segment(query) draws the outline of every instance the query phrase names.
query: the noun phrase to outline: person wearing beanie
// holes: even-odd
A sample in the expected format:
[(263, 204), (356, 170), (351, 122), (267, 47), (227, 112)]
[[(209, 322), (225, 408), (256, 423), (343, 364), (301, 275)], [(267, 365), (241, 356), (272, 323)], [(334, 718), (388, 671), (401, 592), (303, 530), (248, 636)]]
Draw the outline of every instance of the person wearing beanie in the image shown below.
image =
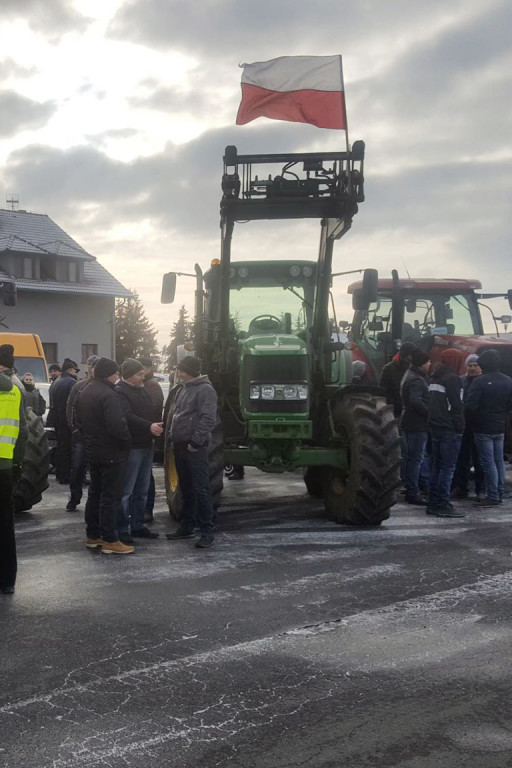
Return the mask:
[(93, 376), (94, 365), (100, 358), (96, 355), (92, 355), (86, 360), (87, 367), (86, 378), (76, 382), (72, 388), (69, 394), (66, 405), (66, 417), (68, 426), (71, 432), (72, 440), (71, 462), (70, 473), (70, 496), (65, 509), (70, 512), (75, 511), (81, 501), (83, 485), (85, 481), (86, 470), (87, 464), (85, 458), (85, 449), (83, 439), (77, 423), (76, 406), (79, 397), (82, 391), (90, 382)]
[(193, 538), (194, 526), (199, 525), (200, 536), (195, 545), (200, 548), (210, 547), (214, 542), (214, 512), (209, 479), (209, 445), (217, 417), (217, 395), (207, 375), (200, 375), (201, 365), (199, 360), (190, 356), (178, 362), (177, 377), (180, 384), (176, 390), (170, 416), (169, 439), (172, 445), (182, 500), (181, 520), (177, 530), (166, 535), (169, 540)]
[[(24, 412), (23, 398), (21, 388), (16, 385), (9, 373), (14, 367), (13, 348), (9, 345), (1, 345), (0, 350), (0, 593), (8, 595), (14, 593), (17, 571), (17, 562), (14, 517), (13, 490), (23, 458), (28, 432)], [(10, 350), (4, 349), (10, 346)]]
[(135, 551), (133, 546), (128, 546), (119, 540), (118, 519), (126, 464), (131, 444), (130, 434), (122, 409), (120, 400), (114, 388), (118, 377), (118, 367), (116, 361), (101, 356), (94, 366), (94, 375), (88, 384), (82, 390), (76, 404), (76, 419), (83, 438), (85, 449), (85, 457), (88, 462), (91, 480), (85, 510), (86, 536), (86, 547), (90, 549), (100, 548), (103, 554), (130, 554)]
[(59, 484), (69, 484), (70, 478), (72, 443), (72, 435), (67, 423), (66, 410), (67, 401), (72, 388), (76, 382), (79, 369), (77, 363), (66, 357), (62, 365), (62, 373), (54, 383), (51, 392), (52, 425), (55, 429), (57, 442), (56, 455), (56, 479)]
[[(452, 495), (458, 498), (467, 498), (469, 494), (469, 488), (472, 466), (474, 470), (475, 493), (478, 501), (482, 498), (484, 490), (484, 477), (480, 464), (474, 436), (471, 412), (465, 411), (465, 429), (463, 434), (458, 458), (452, 484)], [(461, 376), (462, 394), (463, 403), (466, 403), (471, 387), (475, 380), (482, 372), (478, 362), (478, 354), (469, 354), (465, 360), (465, 373)]]
[(144, 366), (137, 360), (128, 357), (121, 365), (121, 380), (116, 384), (116, 389), (131, 437), (131, 446), (125, 471), (119, 522), (119, 535), (121, 542), (131, 544), (134, 538), (154, 539), (158, 537), (157, 533), (150, 530), (145, 524), (145, 514), (153, 464), (154, 438), (161, 435), (163, 431), (162, 421), (154, 421), (154, 407), (150, 396), (144, 387)]
[(465, 404), (466, 412), (470, 417), (479, 459), (485, 480), (486, 495), (477, 505), (485, 507), (498, 506), (506, 494), (504, 454), (504, 440), (507, 415), (512, 408), (512, 380), (500, 371), (501, 361), (499, 354), (496, 350), (490, 349), (483, 352), (477, 360), (483, 375), (476, 377), (470, 388)]
[(46, 403), (38, 388), (36, 388), (33, 374), (29, 372), (26, 372), (21, 379), (24, 389), (23, 395), (24, 399), (25, 407), (30, 407), (36, 415), (42, 417), (46, 409)]
[(427, 499), (420, 491), (420, 472), (424, 460), (428, 437), (428, 383), (427, 374), (430, 363), (429, 356), (420, 349), (414, 349), (410, 356), (411, 363), (409, 368), (404, 375), (401, 384), (401, 398), (403, 406), (400, 422), (400, 429), (402, 436), (402, 475), (406, 490), (406, 502), (416, 505), (427, 506)]
[(55, 363), (53, 364), (52, 364), (48, 367), (48, 371), (50, 383), (51, 384), (59, 377), (61, 373), (61, 366)]
[(417, 347), (411, 342), (404, 342), (397, 353), (390, 362), (385, 365), (382, 370), (379, 383), (385, 394), (387, 403), (393, 406), (395, 418), (399, 418), (402, 411), (402, 403), (400, 391), (401, 383), (402, 379), (410, 364), (410, 355)]
[(461, 383), (456, 371), (464, 358), (458, 349), (444, 349), (440, 356), (441, 363), (433, 372), (429, 386), (428, 423), (431, 434), (431, 465), (427, 513), (441, 517), (456, 518), (465, 517), (465, 513), (454, 508), (450, 501), (452, 482), (465, 425), (464, 420)]
[[(139, 358), (139, 362), (143, 365), (144, 373), (144, 387), (151, 398), (154, 410), (153, 417), (153, 422), (158, 422), (162, 421), (162, 415), (164, 404), (164, 395), (161, 386), (154, 377), (154, 368), (152, 358)], [(155, 498), (155, 482), (152, 470), (144, 518), (145, 522), (151, 522), (153, 519), (153, 514)], [(159, 450), (163, 451), (163, 435), (155, 440)]]

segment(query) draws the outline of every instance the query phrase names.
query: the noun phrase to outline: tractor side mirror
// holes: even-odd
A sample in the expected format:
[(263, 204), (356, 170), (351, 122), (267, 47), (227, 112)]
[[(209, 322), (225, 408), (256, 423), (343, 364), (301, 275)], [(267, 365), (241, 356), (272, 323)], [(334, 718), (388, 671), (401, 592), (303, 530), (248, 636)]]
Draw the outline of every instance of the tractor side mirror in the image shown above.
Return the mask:
[(359, 302), (361, 306), (357, 307), (357, 309), (368, 309), (371, 304), (376, 302), (378, 297), (378, 271), (374, 269), (365, 269), (363, 274), (362, 287), (359, 293)]
[(176, 286), (176, 282), (177, 276), (174, 272), (164, 274), (162, 284), (161, 303), (170, 304), (174, 302)]
[(507, 293), (508, 299), (509, 307), (512, 311), (512, 289), (509, 289)]
[(417, 308), (416, 298), (409, 298), (405, 303), (406, 312), (409, 313), (415, 313)]

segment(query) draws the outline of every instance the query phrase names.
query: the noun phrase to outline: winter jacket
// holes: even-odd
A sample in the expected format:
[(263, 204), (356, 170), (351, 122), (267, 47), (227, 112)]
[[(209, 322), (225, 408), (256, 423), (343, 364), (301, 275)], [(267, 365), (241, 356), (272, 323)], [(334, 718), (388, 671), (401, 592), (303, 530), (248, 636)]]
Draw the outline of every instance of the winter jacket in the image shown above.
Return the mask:
[(152, 377), (144, 381), (144, 388), (148, 393), (150, 395), (153, 406), (153, 422), (162, 422), (162, 414), (164, 403), (164, 397), (162, 389), (159, 383)]
[[(465, 406), (472, 385), (478, 376), (469, 376), (465, 374), (460, 377), (462, 389), (462, 397), (463, 403)], [(474, 432), (473, 422), (474, 422), (474, 414), (466, 409), (464, 410), (465, 424), (465, 432)]]
[(187, 443), (196, 448), (208, 445), (217, 419), (217, 395), (207, 375), (201, 375), (182, 384), (177, 392), (172, 409), (172, 419), (170, 427), (170, 442), (175, 443)]
[(400, 424), (402, 430), (408, 432), (424, 432), (428, 431), (428, 402), (429, 398), (428, 387), (428, 378), (426, 372), (417, 367), (411, 366), (404, 375), (401, 385), (401, 397), (403, 405), (403, 409)]
[(130, 433), (123, 412), (119, 395), (115, 392), (114, 385), (104, 379), (93, 379), (88, 386), (83, 388), (78, 399), (76, 412), (78, 425), (84, 439), (86, 458), (92, 464), (112, 464), (126, 461), (131, 445)]
[(484, 373), (476, 377), (470, 388), (465, 404), (467, 413), (470, 417), (473, 432), (484, 434), (504, 434), (505, 430), (507, 414), (512, 408), (512, 379), (499, 371), (500, 359), (495, 350), (487, 350), (480, 357), (478, 361)]
[(400, 390), (402, 379), (409, 366), (408, 362), (398, 357), (385, 365), (382, 370), (379, 385), (384, 389), (387, 403), (393, 406), (395, 418), (399, 418), (402, 410), (402, 402)]
[(429, 412), (428, 421), (429, 427), (433, 430), (463, 433), (465, 425), (463, 412), (461, 380), (450, 365), (441, 364), (433, 373), (429, 387), (429, 402), (428, 406)]
[(38, 389), (33, 386), (29, 388), (23, 384), (24, 388), (22, 392), (24, 400), (25, 407), (30, 407), (36, 415), (41, 416), (45, 413), (46, 407), (46, 402), (40, 393), (39, 389)]
[(122, 409), (127, 423), (131, 438), (131, 445), (133, 449), (147, 449), (152, 447), (153, 443), (153, 436), (150, 430), (153, 419), (153, 413), (154, 409), (150, 396), (143, 387), (136, 387), (121, 379), (116, 385), (115, 389), (120, 399)]
[(64, 371), (58, 378), (51, 387), (52, 397), (52, 405), (54, 424), (57, 430), (64, 430), (68, 429), (66, 414), (66, 404), (71, 391), (77, 380), (75, 376), (71, 375), (68, 371)]
[(88, 385), (92, 379), (90, 377), (77, 381), (76, 382), (71, 389), (66, 402), (66, 418), (69, 429), (74, 432), (78, 429), (77, 418), (77, 407), (78, 399), (84, 387)]

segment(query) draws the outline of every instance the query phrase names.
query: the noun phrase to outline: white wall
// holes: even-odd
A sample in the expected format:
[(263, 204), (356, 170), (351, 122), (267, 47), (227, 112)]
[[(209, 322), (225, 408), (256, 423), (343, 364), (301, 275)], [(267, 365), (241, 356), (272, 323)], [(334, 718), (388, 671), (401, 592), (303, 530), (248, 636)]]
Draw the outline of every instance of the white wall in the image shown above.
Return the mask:
[(7, 330), (12, 332), (35, 333), (39, 335), (42, 342), (58, 343), (58, 362), (62, 364), (63, 358), (68, 357), (81, 364), (82, 360), (82, 344), (98, 344), (98, 355), (115, 358), (113, 323), (114, 297), (92, 297), (75, 295), (26, 292), (18, 291), (16, 307), (7, 307), (0, 303), (0, 316), (5, 315), (4, 322), (9, 328), (0, 327), (1, 332)]

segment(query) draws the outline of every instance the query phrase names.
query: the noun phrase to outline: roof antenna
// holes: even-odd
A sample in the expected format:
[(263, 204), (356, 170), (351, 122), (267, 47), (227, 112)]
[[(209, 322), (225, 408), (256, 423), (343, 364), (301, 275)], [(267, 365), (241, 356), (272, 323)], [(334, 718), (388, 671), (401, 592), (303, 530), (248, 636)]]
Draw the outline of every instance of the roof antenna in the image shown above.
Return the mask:
[(401, 260), (408, 277), (408, 279), (411, 279), (410, 276), (406, 263), (403, 257), (404, 256), (401, 256)]
[(6, 203), (11, 206), (11, 211), (17, 210), (17, 209), (19, 205), (19, 194), (11, 193), (10, 194), (10, 195), (6, 197)]

